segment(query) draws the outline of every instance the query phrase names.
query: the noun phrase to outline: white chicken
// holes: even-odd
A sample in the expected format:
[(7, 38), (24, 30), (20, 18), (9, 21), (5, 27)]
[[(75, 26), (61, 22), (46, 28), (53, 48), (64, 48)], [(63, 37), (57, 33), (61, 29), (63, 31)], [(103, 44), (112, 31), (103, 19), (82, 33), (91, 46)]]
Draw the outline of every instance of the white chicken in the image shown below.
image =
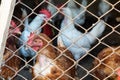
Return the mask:
[[(105, 29), (105, 26), (104, 21), (100, 20), (94, 28), (88, 33), (84, 34), (78, 31), (75, 27), (72, 20), (71, 21), (70, 17), (72, 17), (72, 13), (70, 9), (71, 8), (63, 8), (62, 10), (64, 14), (68, 15), (66, 16), (65, 16), (63, 22), (62, 20), (60, 32), (58, 38), (58, 41), (60, 41), (59, 39), (61, 39), (64, 45), (71, 51), (74, 56), (75, 59), (77, 60), (86, 53), (86, 51), (90, 49), (92, 43), (93, 45), (94, 41), (95, 43), (96, 37), (100, 37)], [(67, 16), (69, 16), (69, 18), (68, 18)]]
[[(81, 25), (84, 24), (85, 20), (85, 11), (83, 7), (78, 8), (73, 0), (70, 0), (68, 4), (67, 3), (67, 7), (71, 9), (73, 18), (74, 18), (74, 22)], [(86, 6), (87, 4), (87, 0), (82, 0), (82, 1), (81, 5)]]
[(36, 53), (34, 50), (26, 46), (28, 45), (24, 44), (29, 40), (29, 37), (32, 32), (36, 32), (36, 34), (39, 34), (41, 31), (40, 25), (41, 27), (41, 25), (44, 21), (45, 20), (49, 18), (50, 18), (49, 13), (50, 12), (45, 9), (44, 9), (40, 11), (40, 14), (39, 14), (34, 18), (30, 24), (28, 23), (28, 19), (25, 20), (25, 25), (24, 32), (23, 30), (21, 37), (20, 35), (20, 39), (23, 40), (19, 42), (20, 46), (23, 45), (20, 49), (20, 52), (24, 57), (26, 60), (26, 57), (33, 57)]

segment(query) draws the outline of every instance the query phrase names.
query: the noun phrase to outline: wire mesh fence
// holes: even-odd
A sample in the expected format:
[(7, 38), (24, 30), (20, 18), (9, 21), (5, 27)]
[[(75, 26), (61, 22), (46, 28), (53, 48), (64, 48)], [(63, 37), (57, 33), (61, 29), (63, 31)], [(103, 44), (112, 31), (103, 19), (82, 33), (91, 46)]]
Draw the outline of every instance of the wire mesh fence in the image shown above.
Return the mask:
[(9, 30), (8, 37), (6, 41), (6, 45), (3, 56), (3, 61), (0, 74), (1, 78), (7, 80), (7, 79), (12, 80), (110, 80), (119, 80), (120, 76), (120, 18), (120, 0), (63, 0), (16, 0), (13, 15), (11, 20)]

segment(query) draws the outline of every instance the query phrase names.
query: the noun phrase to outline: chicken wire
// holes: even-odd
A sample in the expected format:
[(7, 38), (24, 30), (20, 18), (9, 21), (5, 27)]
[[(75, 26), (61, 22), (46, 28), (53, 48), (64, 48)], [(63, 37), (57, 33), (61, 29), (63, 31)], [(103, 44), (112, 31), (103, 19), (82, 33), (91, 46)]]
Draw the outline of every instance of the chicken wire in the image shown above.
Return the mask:
[[(115, 50), (120, 48), (120, 24), (120, 20), (115, 20), (118, 19), (120, 16), (120, 6), (119, 8), (120, 1), (116, 0), (112, 1), (113, 0), (102, 0), (106, 3), (110, 5), (110, 9), (102, 15), (98, 15), (98, 6), (100, 2), (100, 0), (88, 0), (88, 2), (86, 6), (85, 6), (81, 4), (82, 0), (73, 0), (79, 7), (83, 7), (86, 13), (85, 16), (86, 17), (85, 22), (84, 24), (80, 25), (76, 23), (75, 24), (77, 29), (85, 34), (82, 35), (82, 37), (92, 29), (100, 20), (104, 20), (104, 23), (106, 26), (105, 30), (102, 35), (98, 39), (96, 36), (96, 41), (94, 42), (89, 50), (87, 50), (85, 55), (84, 55), (79, 59), (77, 61), (63, 54), (63, 55), (75, 63), (72, 66), (72, 67), (77, 65), (76, 72), (77, 73), (75, 77), (72, 77), (68, 75), (72, 80), (95, 80), (93, 79), (102, 80), (93, 74), (93, 72), (100, 64), (100, 63), (103, 64), (112, 70), (112, 74), (109, 74), (111, 75), (105, 77), (104, 80), (108, 80), (107, 79), (114, 74), (117, 69), (114, 69), (110, 66), (103, 63), (104, 60), (110, 56), (112, 56), (112, 54), (102, 59), (102, 60), (97, 57), (98, 53), (102, 51), (103, 49), (107, 47), (111, 49), (113, 52), (111, 53), (115, 52)], [(70, 0), (67, 1), (65, 0), (56, 1), (54, 0), (54, 4), (53, 4), (46, 0), (34, 0), (36, 1), (28, 0), (17, 0), (15, 6), (19, 6), (19, 5), (28, 10), (28, 15), (21, 19), (17, 14), (20, 13), (18, 9), (16, 8), (14, 9), (14, 13), (12, 17), (18, 22), (17, 25), (17, 27), (23, 27), (25, 26), (24, 21), (28, 18), (34, 18), (37, 14), (38, 16), (38, 9), (47, 8), (46, 5), (47, 4), (51, 5), (52, 7), (57, 9), (57, 12), (52, 15), (51, 18), (59, 21), (60, 20), (62, 21), (63, 19), (58, 19), (60, 18), (56, 15), (62, 14), (65, 15), (62, 11), (61, 13), (61, 9), (68, 4)], [(15, 72), (13, 76), (9, 79), (11, 79), (15, 78), (15, 80), (33, 80), (36, 78), (33, 78), (30, 70), (25, 68), (28, 64), (30, 69), (31, 68), (34, 66), (31, 64), (33, 60), (37, 55), (37, 53), (35, 56), (26, 61), (24, 58), (18, 55), (16, 55), (21, 61), (20, 67), (18, 71), (14, 70), (12, 67), (5, 64), (3, 64)], [(50, 41), (47, 41), (48, 43), (43, 49), (50, 45), (61, 52), (61, 53), (65, 52), (60, 51), (56, 46), (56, 39), (59, 35), (58, 32), (61, 33), (60, 28), (60, 26), (61, 22), (50, 23), (49, 21), (45, 21), (47, 22), (40, 27), (43, 28), (45, 24), (49, 24), (55, 30), (54, 34), (55, 33), (52, 37)], [(25, 43), (21, 46), (18, 45), (17, 50), (14, 51), (10, 49), (7, 47), (5, 48), (13, 54), (17, 53), (26, 43)], [(16, 38), (18, 41), (22, 41), (20, 38), (20, 36), (17, 36), (13, 34), (12, 34), (8, 36), (8, 39), (12, 36)], [(65, 49), (65, 51), (69, 49), (75, 42), (81, 39), (81, 37), (73, 41), (72, 45), (71, 45)], [(93, 66), (93, 61), (95, 60), (99, 61), (99, 63), (97, 66)], [(57, 60), (62, 54), (61, 54), (54, 60), (53, 61), (53, 62)], [(58, 8), (56, 5), (60, 5), (58, 4), (62, 4), (63, 5)], [(59, 80), (60, 77), (64, 75), (61, 75), (55, 80)], [(85, 12), (81, 12), (77, 15), (80, 15), (84, 13)], [(105, 17), (107, 17), (108, 16), (107, 22), (104, 18)], [(9, 61), (12, 57), (13, 55), (7, 59)], [(64, 71), (67, 72), (71, 67)], [(49, 43), (52, 42), (54, 43), (54, 45)], [(113, 48), (113, 46), (118, 46), (115, 48)], [(58, 66), (55, 67), (57, 67), (62, 71)], [(25, 28), (22, 28), (22, 32), (23, 30)], [(83, 49), (85, 49), (81, 47), (81, 46), (79, 47)], [(76, 16), (73, 20), (76, 18), (77, 18)], [(26, 45), (29, 47), (31, 46)], [(40, 29), (39, 27), (38, 31)], [(41, 51), (40, 49), (39, 53)], [(118, 62), (120, 63), (119, 60)], [(33, 3), (34, 2), (36, 3)], [(55, 18), (56, 17), (58, 18)], [(45, 41), (45, 38), (44, 39)]]

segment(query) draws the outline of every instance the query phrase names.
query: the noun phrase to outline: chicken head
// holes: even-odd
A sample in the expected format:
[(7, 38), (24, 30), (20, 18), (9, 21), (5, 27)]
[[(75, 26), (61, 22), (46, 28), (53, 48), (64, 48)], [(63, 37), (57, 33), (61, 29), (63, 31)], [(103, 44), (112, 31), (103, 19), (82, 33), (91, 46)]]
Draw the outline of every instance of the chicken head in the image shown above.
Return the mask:
[(18, 28), (16, 24), (12, 19), (11, 21), (11, 25), (9, 29), (9, 34), (11, 34), (11, 33), (15, 35), (16, 34), (21, 34), (21, 32), (19, 26)]

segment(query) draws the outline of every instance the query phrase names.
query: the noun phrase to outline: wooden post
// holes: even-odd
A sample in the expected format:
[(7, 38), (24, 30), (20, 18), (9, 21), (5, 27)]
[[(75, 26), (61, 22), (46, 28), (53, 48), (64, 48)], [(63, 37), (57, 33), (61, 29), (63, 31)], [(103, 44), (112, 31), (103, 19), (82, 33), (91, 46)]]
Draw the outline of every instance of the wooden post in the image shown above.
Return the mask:
[(10, 21), (12, 17), (13, 12), (15, 4), (15, 1), (17, 0), (3, 0), (1, 1), (0, 10), (0, 67), (1, 69), (1, 65), (4, 51), (7, 37), (8, 35), (8, 30), (10, 25)]

